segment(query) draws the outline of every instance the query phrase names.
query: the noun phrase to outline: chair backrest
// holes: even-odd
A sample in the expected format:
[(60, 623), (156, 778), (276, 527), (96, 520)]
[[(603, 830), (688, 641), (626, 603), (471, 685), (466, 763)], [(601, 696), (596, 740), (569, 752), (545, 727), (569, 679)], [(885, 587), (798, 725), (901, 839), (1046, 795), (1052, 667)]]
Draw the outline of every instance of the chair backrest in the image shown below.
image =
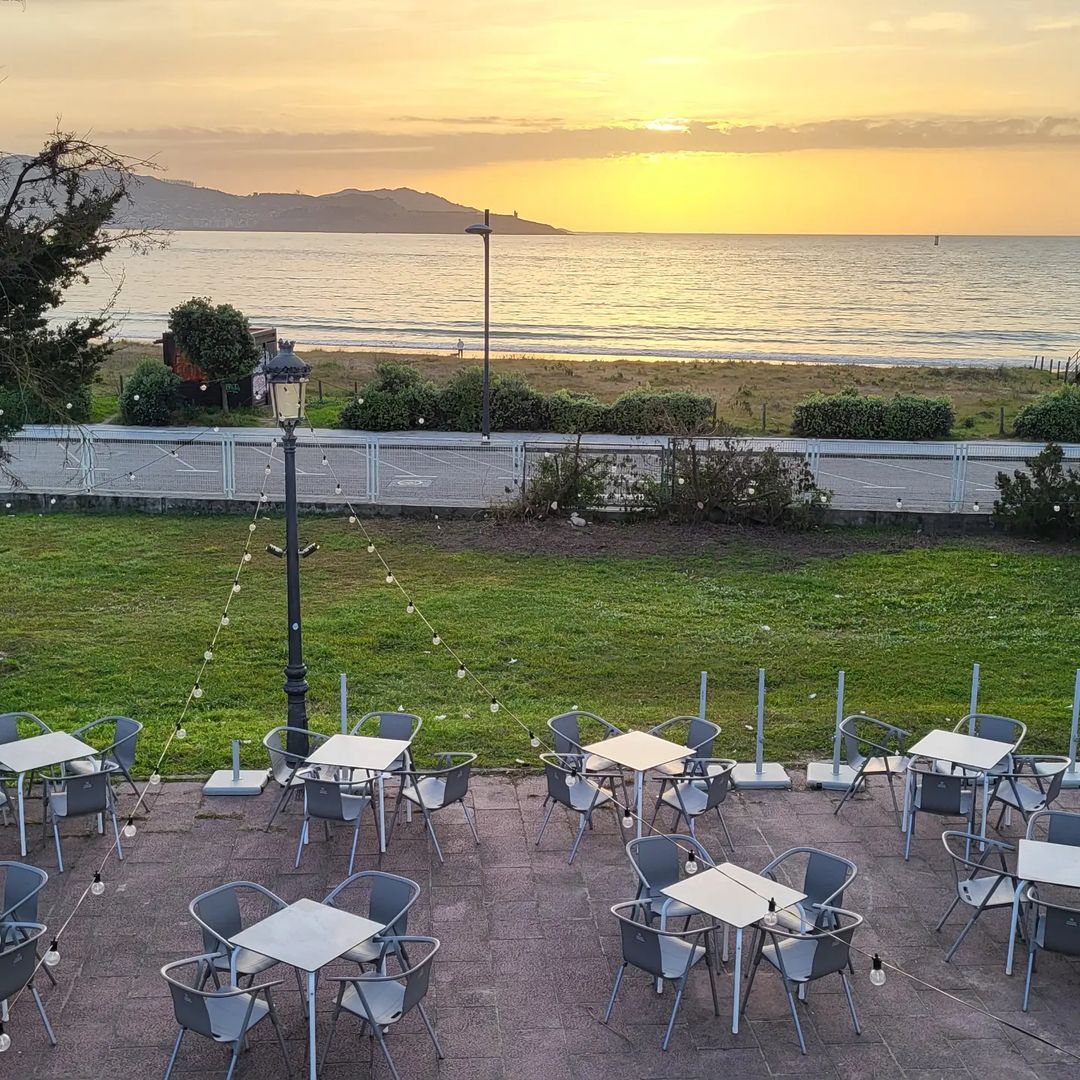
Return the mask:
[(1035, 838), (1038, 829), (1045, 823), (1047, 831), (1046, 836), (1047, 842), (1080, 847), (1080, 813), (1060, 810), (1043, 810), (1032, 814), (1028, 821), (1027, 838)]
[(632, 965), (658, 978), (663, 976), (663, 961), (660, 930), (644, 921), (648, 906), (639, 902), (616, 904), (611, 909), (619, 922), (623, 960)]
[(947, 815), (962, 816), (964, 796), (964, 777), (958, 774), (954, 775), (939, 774), (932, 770), (911, 766), (911, 771), (917, 775), (919, 790), (919, 811)]
[(850, 763), (860, 761), (864, 758), (889, 754), (902, 754), (904, 750), (904, 740), (911, 733), (866, 714), (852, 714), (842, 720), (840, 728), (844, 743), (845, 759)]
[(230, 938), (240, 932), (243, 927), (240, 909), (238, 890), (232, 885), (226, 885), (203, 894), (192, 901), (190, 907), (192, 913), (201, 924), (203, 947), (208, 952), (220, 952)]
[(397, 936), (388, 940), (391, 945), (409, 944), (430, 946), (430, 950), (424, 958), (405, 973), (406, 986), (402, 1004), (402, 1016), (406, 1014), (419, 1004), (427, 994), (430, 982), (431, 968), (436, 954), (441, 946), (439, 940), (433, 937), (413, 936)]
[[(176, 1021), (182, 1027), (208, 1038), (216, 1037), (207, 1002), (216, 999), (239, 999), (245, 1007), (250, 998), (250, 992), (236, 988), (200, 990), (180, 980), (175, 973), (181, 968), (190, 966), (196, 975), (214, 960), (214, 953), (209, 953), (198, 956), (185, 958), (166, 965), (160, 969), (169, 986)], [(237, 1028), (241, 1025), (237, 1016)]]
[(28, 984), (32, 978), (37, 964), (37, 941), (45, 931), (45, 926), (38, 924), (29, 924), (20, 929), (30, 936), (0, 950), (0, 1001), (8, 1001)]
[(715, 740), (720, 731), (719, 726), (700, 717), (691, 717), (688, 724), (687, 747), (694, 747), (693, 758), (712, 758)]
[(819, 930), (814, 932), (815, 942), (815, 950), (808, 980), (813, 981), (828, 975), (843, 971), (848, 966), (850, 954), (850, 945), (854, 932), (863, 921), (861, 916), (831, 908), (830, 911), (834, 918), (828, 930)]
[(561, 755), (572, 754), (579, 754), (581, 750), (580, 720), (578, 712), (569, 712), (550, 718), (547, 724), (553, 735), (553, 744), (554, 752)]
[[(713, 759), (719, 765), (724, 766), (720, 771), (708, 773), (704, 778), (706, 786), (706, 801), (703, 813), (713, 809), (725, 801), (731, 787), (731, 775), (736, 763), (732, 761), (721, 761)], [(696, 781), (699, 785), (702, 781)]]
[(1040, 943), (1041, 948), (1059, 954), (1071, 956), (1080, 956), (1080, 909), (1056, 905), (1043, 906), (1041, 918), (1042, 930)]
[(49, 733), (49, 727), (35, 715), (27, 712), (13, 712), (0, 715), (0, 745), (20, 739), (19, 726), (20, 721), (32, 728), (36, 726), (38, 730), (33, 734), (42, 734)]
[(853, 862), (847, 859), (819, 849), (812, 849), (807, 852), (807, 858), (802, 889), (812, 903), (820, 904), (828, 901), (831, 906), (838, 907), (842, 906), (845, 888), (857, 874), (857, 868)]
[(681, 879), (686, 853), (692, 849), (696, 854), (697, 860), (702, 866), (709, 867), (713, 865), (713, 858), (699, 841), (687, 834), (653, 834), (629, 840), (626, 845), (627, 856), (640, 880), (642, 888), (638, 895), (655, 896), (663, 889)]
[(991, 714), (972, 713), (962, 718), (953, 730), (966, 731), (972, 722), (975, 736), (990, 740), (1009, 743), (1018, 747), (1026, 734), (1026, 725), (1020, 721), (1007, 717)]
[(309, 815), (321, 819), (340, 821), (345, 820), (344, 809), (342, 798), (342, 786), (339, 782), (317, 778), (304, 778), (304, 785), (306, 810)]
[(400, 936), (407, 933), (408, 912), (420, 895), (421, 890), (418, 883), (406, 877), (381, 871), (360, 871), (345, 879), (328, 894), (322, 903), (341, 908), (345, 893), (365, 885), (369, 886), (367, 910), (368, 917), (384, 926), (389, 934)]
[(116, 769), (114, 765), (111, 769), (103, 769), (90, 773), (69, 775), (62, 781), (63, 789), (66, 793), (66, 817), (74, 817), (100, 813), (109, 809), (110, 786), (110, 773)]
[(378, 738), (402, 740), (408, 741), (414, 738), (422, 726), (422, 721), (420, 717), (413, 714), (401, 712), (368, 712), (350, 729), (350, 734), (357, 734), (366, 722), (370, 720), (377, 720)]
[(287, 784), (298, 761), (296, 757), (286, 753), (283, 737), (287, 731), (287, 727), (283, 726), (272, 729), (263, 739), (263, 744), (268, 752), (271, 772), (275, 780), (282, 785)]
[(38, 911), (38, 895), (49, 879), (46, 872), (34, 866), (12, 861), (0, 861), (0, 867), (4, 872), (4, 884), (3, 897), (0, 909), (6, 919), (15, 922), (36, 923)]
[(135, 763), (137, 738), (143, 727), (141, 723), (128, 717), (120, 716), (112, 716), (105, 718), (114, 722), (115, 726), (114, 741), (109, 755), (129, 772)]
[(446, 806), (464, 798), (468, 791), (472, 762), (472, 758), (449, 769), (444, 775), (445, 786), (442, 805)]
[(544, 763), (547, 791), (550, 798), (564, 806), (573, 809), (574, 805), (570, 794), (569, 779), (572, 773), (577, 772), (577, 783), (587, 783), (592, 784), (592, 780), (587, 780), (583, 771), (577, 768), (581, 756), (570, 752), (564, 756), (557, 753), (544, 753), (539, 756)]

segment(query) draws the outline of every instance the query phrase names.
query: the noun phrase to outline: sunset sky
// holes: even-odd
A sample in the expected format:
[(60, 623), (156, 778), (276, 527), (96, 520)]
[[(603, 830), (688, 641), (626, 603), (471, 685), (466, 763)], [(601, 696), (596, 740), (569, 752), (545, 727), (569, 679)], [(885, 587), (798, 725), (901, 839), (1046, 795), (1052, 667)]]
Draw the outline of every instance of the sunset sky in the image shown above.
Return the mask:
[(0, 3), (0, 149), (32, 151), (56, 121), (131, 154), (153, 157), (170, 176), (238, 192), (297, 189), (317, 193), (348, 187), (412, 186), (462, 201), (582, 230), (983, 233), (1080, 233), (1080, 0), (940, 0), (365, 0), (29, 0)]

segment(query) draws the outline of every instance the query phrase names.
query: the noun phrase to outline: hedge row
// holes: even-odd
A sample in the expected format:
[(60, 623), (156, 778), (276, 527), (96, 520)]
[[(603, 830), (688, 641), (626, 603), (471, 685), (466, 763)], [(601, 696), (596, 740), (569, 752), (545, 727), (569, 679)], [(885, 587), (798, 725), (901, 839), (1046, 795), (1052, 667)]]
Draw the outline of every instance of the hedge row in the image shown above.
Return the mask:
[[(17, 428), (27, 424), (46, 424), (83, 423), (89, 421), (91, 410), (91, 385), (83, 385), (67, 391), (68, 401), (63, 412), (48, 406), (14, 387), (0, 385), (0, 410), (7, 427)], [(65, 408), (69, 401), (71, 408)]]
[(852, 390), (832, 395), (817, 394), (796, 406), (793, 412), (792, 434), (812, 438), (913, 440), (943, 438), (949, 435), (955, 419), (951, 403), (946, 399), (925, 397), (917, 395), (899, 395), (888, 401), (876, 396), (862, 397)]
[(1048, 394), (1024, 407), (1017, 416), (1014, 425), (1016, 435), (1027, 440), (1051, 443), (1080, 443), (1080, 386), (1067, 386), (1059, 390)]
[[(620, 434), (699, 434), (713, 429), (715, 403), (707, 396), (686, 392), (629, 391), (611, 404), (601, 402), (590, 395), (564, 390), (549, 395), (534, 389), (521, 375), (495, 376), (491, 384), (490, 419), (492, 431), (552, 431), (568, 433), (589, 432)], [(374, 377), (340, 413), (340, 427), (373, 431), (422, 429), (448, 431), (479, 431), (481, 426), (482, 372), (479, 368), (465, 369), (454, 374), (443, 388), (422, 379), (418, 371), (402, 363), (388, 362), (378, 365)]]

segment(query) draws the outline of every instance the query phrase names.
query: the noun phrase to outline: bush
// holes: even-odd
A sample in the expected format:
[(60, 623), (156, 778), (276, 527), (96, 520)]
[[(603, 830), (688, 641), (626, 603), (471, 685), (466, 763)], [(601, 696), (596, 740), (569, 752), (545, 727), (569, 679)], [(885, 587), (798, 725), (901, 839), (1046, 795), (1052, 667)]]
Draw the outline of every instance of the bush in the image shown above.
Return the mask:
[(382, 388), (376, 381), (365, 386), (357, 399), (352, 400), (343, 408), (339, 418), (340, 427), (374, 431), (399, 431), (420, 428), (438, 429), (440, 425), (440, 396), (438, 388), (432, 383), (418, 381), (391, 389)]
[(490, 417), (491, 429), (501, 431), (547, 431), (550, 425), (550, 411), (548, 396), (532, 388), (524, 378), (518, 375), (495, 378), (491, 390)]
[(655, 514), (672, 521), (691, 524), (705, 521), (724, 523), (809, 526), (817, 520), (817, 512), (830, 501), (830, 492), (817, 487), (811, 470), (805, 460), (782, 457), (771, 447), (760, 453), (735, 440), (725, 440), (722, 444), (702, 447), (691, 441), (673, 441), (669, 473), (658, 479), (647, 476), (641, 483), (645, 506)]
[(148, 359), (140, 363), (136, 370), (126, 382), (119, 403), (122, 419), (129, 424), (156, 426), (169, 424), (178, 403), (178, 390), (181, 380), (172, 370), (159, 361)]
[(794, 435), (812, 438), (858, 439), (897, 439), (910, 440), (944, 438), (950, 434), (955, 418), (951, 403), (946, 399), (925, 397), (918, 395), (898, 395), (890, 401), (874, 396), (862, 397), (853, 388), (834, 395), (817, 394), (795, 406), (791, 430)]
[(64, 404), (71, 403), (71, 409), (65, 408), (62, 413), (56, 413), (55, 407), (48, 405), (16, 388), (0, 386), (0, 408), (3, 421), (3, 431), (15, 430), (26, 424), (46, 424), (83, 423), (89, 420), (91, 412), (91, 387), (86, 384), (58, 391), (60, 397), (66, 399)]
[(551, 431), (564, 433), (600, 432), (609, 430), (610, 406), (600, 402), (590, 394), (562, 389), (547, 398)]
[(1060, 446), (1051, 443), (1036, 457), (1027, 461), (1028, 472), (1016, 470), (1011, 478), (1005, 473), (999, 473), (995, 482), (1000, 494), (994, 505), (993, 514), (995, 520), (1011, 531), (1050, 537), (1080, 539), (1080, 473), (1063, 467), (1064, 453)]
[(199, 368), (209, 380), (221, 383), (221, 401), (224, 411), (228, 411), (227, 385), (253, 373), (258, 363), (260, 354), (251, 335), (248, 319), (237, 308), (227, 304), (214, 305), (206, 297), (194, 297), (170, 310), (168, 323), (178, 345), (190, 363)]
[(367, 384), (370, 389), (396, 393), (421, 382), (420, 372), (404, 363), (391, 361), (385, 361), (377, 364), (375, 368), (372, 380)]
[(660, 392), (638, 389), (622, 394), (610, 408), (607, 430), (617, 434), (637, 434), (648, 435), (669, 434), (686, 435), (707, 433), (713, 426), (714, 403), (709, 397), (684, 391)]
[(611, 490), (610, 479), (616, 459), (608, 455), (591, 455), (582, 452), (580, 437), (574, 446), (551, 452), (546, 452), (540, 457), (518, 500), (502, 512), (508, 517), (542, 520), (551, 517), (567, 517), (574, 513), (601, 508), (608, 503)]
[(1069, 386), (1045, 395), (1024, 407), (1016, 417), (1014, 429), (1017, 436), (1034, 441), (1080, 443), (1080, 386)]
[(458, 431), (479, 431), (481, 426), (483, 374), (481, 367), (471, 367), (458, 370), (450, 378), (441, 393), (441, 411), (443, 420), (447, 430)]

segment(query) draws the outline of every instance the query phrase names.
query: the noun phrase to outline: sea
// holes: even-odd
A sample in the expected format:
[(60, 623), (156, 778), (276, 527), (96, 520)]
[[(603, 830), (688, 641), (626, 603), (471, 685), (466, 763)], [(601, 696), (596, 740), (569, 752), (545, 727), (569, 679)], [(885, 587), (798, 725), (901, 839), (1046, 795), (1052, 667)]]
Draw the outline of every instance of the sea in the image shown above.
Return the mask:
[[(1038, 354), (1062, 359), (1080, 348), (1080, 237), (847, 236), (753, 235), (577, 234), (491, 237), (490, 292), (491, 349), (494, 354), (600, 359), (745, 360), (940, 365), (1029, 365)], [(460, 338), (469, 356), (478, 354), (483, 342), (483, 241), (470, 235), (172, 232), (166, 247), (144, 254), (118, 251), (84, 284), (72, 289), (60, 315), (94, 312), (114, 297), (116, 335), (138, 340), (159, 337), (171, 307), (195, 294), (237, 305), (255, 326), (271, 326), (303, 348), (331, 346), (383, 351), (421, 350), (453, 353)]]

